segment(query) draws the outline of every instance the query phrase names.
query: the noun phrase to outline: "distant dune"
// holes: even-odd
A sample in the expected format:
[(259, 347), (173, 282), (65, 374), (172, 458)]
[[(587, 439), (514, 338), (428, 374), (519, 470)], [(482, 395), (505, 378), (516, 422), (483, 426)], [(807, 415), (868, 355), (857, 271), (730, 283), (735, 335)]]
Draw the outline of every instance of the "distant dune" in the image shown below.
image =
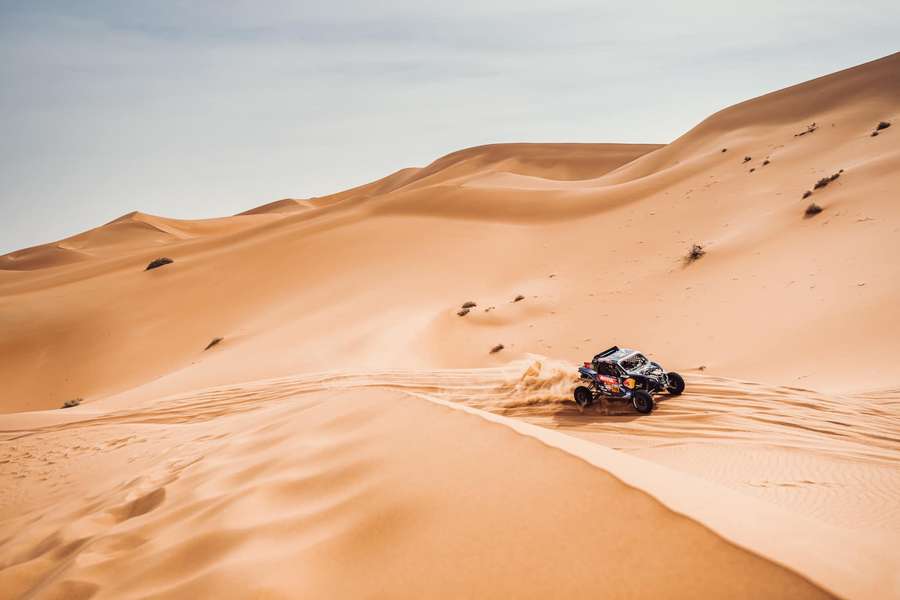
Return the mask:
[[(12, 597), (684, 597), (900, 597), (900, 310), (900, 53), (738, 104), (714, 114), (670, 144), (496, 144), (465, 149), (359, 187), (324, 197), (278, 200), (230, 217), (183, 221), (135, 212), (73, 237), (0, 256), (0, 518), (0, 590)], [(689, 379), (686, 395), (661, 401), (653, 415), (578, 409), (571, 400), (574, 366), (612, 343), (641, 349)], [(145, 271), (160, 256), (174, 262)]]

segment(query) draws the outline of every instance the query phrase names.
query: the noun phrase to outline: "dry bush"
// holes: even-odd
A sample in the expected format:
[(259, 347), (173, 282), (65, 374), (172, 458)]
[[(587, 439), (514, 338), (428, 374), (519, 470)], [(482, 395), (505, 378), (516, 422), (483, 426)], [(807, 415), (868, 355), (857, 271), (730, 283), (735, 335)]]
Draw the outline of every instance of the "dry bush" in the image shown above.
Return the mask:
[(794, 134), (794, 137), (798, 137), (814, 132), (817, 128), (817, 126), (815, 122), (814, 122), (809, 125), (808, 125), (806, 130), (797, 134)]
[(522, 294), (518, 295), (514, 298), (513, 302), (519, 302), (525, 299), (525, 298)]
[(809, 204), (805, 210), (804, 215), (807, 218), (814, 216), (822, 212), (823, 208), (814, 202)]
[(694, 243), (686, 258), (687, 262), (692, 262), (697, 260), (703, 256), (706, 252), (702, 245)]
[(828, 177), (824, 177), (817, 181), (815, 185), (814, 184), (814, 189), (818, 189), (826, 187), (830, 183), (836, 180), (840, 177), (844, 170), (842, 169)]
[(170, 258), (166, 257), (161, 257), (156, 259), (155, 259), (148, 264), (145, 270), (151, 270), (174, 262), (174, 260)]
[(502, 344), (497, 344), (497, 345), (493, 347), (490, 351), (491, 355), (492, 354), (499, 352), (504, 349), (505, 346)]
[(473, 301), (467, 301), (461, 305), (461, 308), (466, 309), (470, 309), (475, 307), (478, 305)]
[(74, 398), (76, 399), (67, 400), (62, 406), (63, 409), (68, 408), (75, 407), (81, 404), (83, 400), (80, 398)]
[(214, 337), (204, 349), (204, 351), (208, 350), (223, 341), (224, 337)]
[(466, 315), (470, 312), (470, 308), (463, 308), (458, 311), (457, 312), (456, 314), (461, 317)]
[(743, 160), (744, 163), (748, 162), (752, 160), (752, 157), (750, 156), (745, 156)]
[(805, 199), (812, 195), (814, 193), (810, 190), (808, 190), (803, 193), (802, 198)]

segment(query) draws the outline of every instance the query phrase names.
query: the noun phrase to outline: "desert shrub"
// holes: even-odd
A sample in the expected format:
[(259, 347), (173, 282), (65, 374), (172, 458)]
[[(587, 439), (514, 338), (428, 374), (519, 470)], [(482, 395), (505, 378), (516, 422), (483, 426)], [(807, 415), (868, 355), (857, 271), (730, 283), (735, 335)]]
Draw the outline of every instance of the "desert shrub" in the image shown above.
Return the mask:
[(727, 148), (722, 148), (721, 152), (723, 153), (727, 152)]
[(166, 257), (161, 257), (156, 259), (155, 259), (148, 264), (145, 270), (151, 270), (174, 262), (174, 260), (170, 258)]
[(802, 198), (805, 199), (812, 195), (813, 192), (809, 190), (808, 190), (804, 192)]
[(804, 214), (807, 218), (814, 216), (822, 212), (823, 208), (814, 202), (812, 202), (806, 207)]
[(702, 245), (694, 243), (692, 247), (687, 256), (687, 261), (690, 262), (696, 261), (706, 253)]
[(519, 294), (514, 298), (513, 302), (519, 302), (525, 299), (525, 298), (523, 295)]
[(748, 162), (752, 160), (752, 157), (750, 156), (745, 156), (743, 160), (744, 163)]
[(876, 131), (880, 131), (888, 128), (892, 125), (891, 124), (890, 122), (882, 121), (880, 122), (879, 122), (875, 129)]
[(808, 125), (806, 130), (797, 134), (794, 134), (794, 137), (798, 137), (814, 132), (817, 128), (817, 124), (814, 122), (809, 125)]
[(771, 161), (768, 159), (767, 159), (763, 161), (762, 166), (766, 166), (766, 165), (770, 164)]
[(875, 137), (879, 135), (879, 133), (878, 131), (874, 131), (871, 133), (871, 137)]
[(751, 173), (755, 172), (756, 169), (754, 168), (752, 168), (748, 171)]
[(456, 314), (461, 317), (466, 315), (470, 312), (470, 308), (461, 308)]
[(502, 344), (496, 344), (490, 351), (491, 354), (499, 352), (505, 348), (506, 347)]
[(224, 337), (214, 337), (204, 349), (205, 350), (203, 351), (208, 350), (223, 341)]
[(840, 177), (843, 172), (843, 168), (841, 170), (827, 177), (824, 177), (817, 181), (815, 185), (814, 184), (814, 189), (818, 189), (826, 187), (830, 183), (836, 180)]
[(466, 309), (468, 309), (476, 307), (478, 305), (473, 301), (467, 301), (461, 305), (461, 308)]
[(83, 400), (80, 398), (74, 398), (76, 399), (71, 399), (66, 401), (62, 406), (63, 409), (68, 408), (75, 407), (81, 404)]

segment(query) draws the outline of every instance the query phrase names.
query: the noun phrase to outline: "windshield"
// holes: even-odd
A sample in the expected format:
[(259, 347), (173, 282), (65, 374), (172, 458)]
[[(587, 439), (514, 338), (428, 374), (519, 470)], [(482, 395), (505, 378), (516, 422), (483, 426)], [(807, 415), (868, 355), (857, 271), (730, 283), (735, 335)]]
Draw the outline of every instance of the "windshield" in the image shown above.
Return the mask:
[(639, 353), (637, 353), (624, 359), (620, 363), (623, 368), (628, 371), (632, 371), (639, 370), (649, 363), (648, 359)]

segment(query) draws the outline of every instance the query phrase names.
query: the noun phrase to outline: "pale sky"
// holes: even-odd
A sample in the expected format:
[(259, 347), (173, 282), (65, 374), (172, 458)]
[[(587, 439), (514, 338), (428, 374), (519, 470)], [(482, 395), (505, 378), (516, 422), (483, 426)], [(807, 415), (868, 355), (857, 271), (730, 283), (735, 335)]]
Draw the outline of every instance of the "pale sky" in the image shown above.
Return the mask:
[(323, 195), (370, 181), (407, 166), (422, 166), (451, 151), (484, 143), (522, 141), (621, 142), (669, 142), (713, 112), (739, 101), (896, 52), (900, 25), (900, 1), (753, 1), (611, 2), (483, 0), (479, 2), (377, 1), (240, 1), (0, 0), (0, 253), (63, 238), (134, 210), (178, 218), (205, 218), (232, 214), (279, 198)]

